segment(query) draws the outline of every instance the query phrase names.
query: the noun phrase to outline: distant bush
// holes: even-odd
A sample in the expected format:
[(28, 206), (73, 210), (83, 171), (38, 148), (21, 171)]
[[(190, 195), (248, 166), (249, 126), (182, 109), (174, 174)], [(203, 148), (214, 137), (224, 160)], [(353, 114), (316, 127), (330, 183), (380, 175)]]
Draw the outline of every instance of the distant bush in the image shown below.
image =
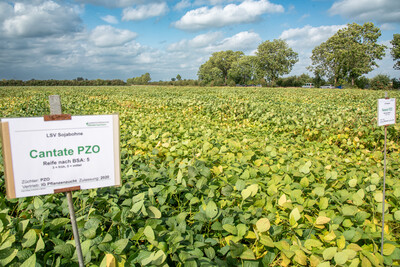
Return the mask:
[(363, 89), (369, 88), (368, 87), (370, 83), (370, 80), (364, 76), (362, 76), (360, 77), (359, 78), (355, 80), (355, 84), (358, 88)]
[(388, 75), (380, 74), (371, 79), (371, 89), (376, 90), (386, 90), (391, 89), (391, 80), (389, 76)]
[(392, 88), (395, 89), (400, 89), (400, 79), (393, 78), (392, 81)]

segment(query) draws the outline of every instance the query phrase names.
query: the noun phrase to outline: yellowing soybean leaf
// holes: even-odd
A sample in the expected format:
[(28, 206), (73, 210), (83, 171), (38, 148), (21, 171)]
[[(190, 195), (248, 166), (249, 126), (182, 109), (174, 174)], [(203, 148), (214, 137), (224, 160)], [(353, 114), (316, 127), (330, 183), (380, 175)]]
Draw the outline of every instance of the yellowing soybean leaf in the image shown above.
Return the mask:
[(376, 202), (381, 203), (382, 203), (383, 197), (383, 193), (381, 192), (375, 192), (374, 194), (374, 198)]
[(301, 217), (301, 215), (297, 207), (293, 209), (290, 214), (289, 217), (294, 219), (297, 222)]
[(354, 243), (352, 243), (348, 245), (347, 248), (348, 249), (350, 249), (357, 252), (362, 250), (362, 248), (358, 245)]
[(244, 237), (247, 239), (257, 239), (257, 238), (256, 234), (252, 231), (248, 231), (246, 236)]
[(394, 212), (394, 216), (395, 220), (400, 221), (400, 210), (398, 210)]
[(309, 259), (310, 261), (310, 266), (313, 267), (317, 267), (321, 262), (321, 261), (317, 256), (313, 255), (311, 255)]
[(299, 249), (295, 251), (294, 261), (304, 266), (307, 265), (307, 257), (303, 251)]
[(286, 202), (291, 202), (290, 198), (288, 201), (286, 196), (287, 195), (283, 194), (282, 195), (278, 201), (278, 205), (283, 206), (283, 204), (288, 203)]
[(392, 244), (388, 243), (385, 243), (383, 246), (383, 255), (388, 256), (392, 254), (396, 248), (396, 246)]
[(336, 238), (336, 236), (334, 232), (333, 231), (328, 233), (323, 237), (324, 241), (329, 242), (330, 242)]
[(344, 236), (342, 235), (343, 236), (339, 236), (336, 241), (337, 245), (339, 249), (339, 250), (343, 250), (344, 249), (346, 244), (346, 240)]
[(331, 219), (328, 217), (323, 216), (319, 216), (316, 220), (316, 222), (314, 223), (319, 224), (325, 224), (329, 222), (330, 222)]
[(270, 228), (270, 222), (268, 218), (263, 218), (259, 219), (256, 223), (256, 227), (259, 232), (265, 232), (269, 230)]
[(254, 165), (257, 167), (258, 167), (262, 164), (262, 160), (260, 159), (258, 159), (254, 161)]
[(323, 244), (319, 240), (313, 239), (307, 239), (304, 243), (304, 247), (308, 249), (308, 250), (312, 250), (313, 247), (317, 247), (318, 248), (322, 246)]

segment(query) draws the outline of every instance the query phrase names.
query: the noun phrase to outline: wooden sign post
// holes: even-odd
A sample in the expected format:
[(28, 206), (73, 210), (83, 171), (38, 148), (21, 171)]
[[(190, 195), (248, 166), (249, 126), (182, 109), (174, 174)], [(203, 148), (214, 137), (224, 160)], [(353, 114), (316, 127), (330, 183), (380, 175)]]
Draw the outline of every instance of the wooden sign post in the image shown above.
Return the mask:
[(67, 197), (73, 232), (76, 245), (79, 266), (84, 266), (83, 258), (71, 192), (76, 190), (115, 186), (120, 186), (119, 118), (116, 114), (110, 115), (72, 116), (61, 112), (60, 96), (49, 96), (51, 114), (43, 117), (25, 118), (1, 118), (1, 130), (3, 146), (6, 190), (8, 199), (65, 192)]
[[(78, 228), (77, 225), (76, 219), (73, 202), (72, 193), (73, 189), (71, 187), (69, 190), (65, 192), (67, 198), (70, 217), (73, 233), (74, 238), (76, 246), (76, 250), (79, 264), (80, 267), (84, 267), (84, 261), (81, 246)], [(62, 113), (61, 103), (60, 96), (58, 95), (50, 95), (49, 97), (50, 109), (50, 115), (61, 115)], [(78, 188), (74, 190), (79, 190), (79, 188)]]
[(386, 91), (385, 95), (385, 99), (378, 99), (378, 126), (384, 126), (384, 170), (383, 185), (383, 189), (382, 196), (383, 194), (382, 205), (382, 223), (381, 246), (381, 255), (383, 256), (384, 237), (385, 217), (385, 194), (386, 188), (385, 190), (386, 180), (386, 169), (387, 147), (387, 126), (396, 123), (396, 98), (389, 99)]

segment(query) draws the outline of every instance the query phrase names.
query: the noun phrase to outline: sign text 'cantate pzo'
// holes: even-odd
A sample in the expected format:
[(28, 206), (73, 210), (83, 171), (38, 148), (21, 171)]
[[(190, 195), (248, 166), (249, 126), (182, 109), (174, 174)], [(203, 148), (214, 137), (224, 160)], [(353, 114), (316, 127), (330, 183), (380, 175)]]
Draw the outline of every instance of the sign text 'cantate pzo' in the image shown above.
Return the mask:
[(5, 164), (7, 196), (13, 198), (50, 194), (59, 189), (78, 186), (82, 189), (86, 189), (120, 185), (119, 126), (118, 115), (94, 115), (90, 116), (72, 116), (71, 120), (45, 121), (41, 117), (29, 118), (1, 119)]

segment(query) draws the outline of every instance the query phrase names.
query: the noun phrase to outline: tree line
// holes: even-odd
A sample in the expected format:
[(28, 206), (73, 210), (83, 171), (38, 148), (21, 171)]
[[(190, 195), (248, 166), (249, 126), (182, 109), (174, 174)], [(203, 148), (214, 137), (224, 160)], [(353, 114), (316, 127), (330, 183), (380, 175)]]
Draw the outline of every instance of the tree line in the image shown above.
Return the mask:
[[(278, 39), (265, 41), (259, 45), (254, 55), (246, 55), (241, 51), (234, 51), (230, 50), (215, 52), (198, 70), (198, 80), (182, 79), (180, 74), (168, 81), (152, 82), (150, 74), (146, 73), (137, 77), (130, 78), (125, 82), (119, 79), (107, 80), (98, 79), (94, 80), (89, 80), (79, 77), (73, 80), (31, 80), (27, 81), (17, 80), (0, 80), (0, 86), (80, 86), (159, 85), (194, 86), (237, 86), (260, 85), (265, 86), (298, 87), (308, 82), (312, 82), (317, 86), (326, 84), (343, 85), (353, 87), (379, 89), (390, 87), (398, 88), (400, 82), (396, 79), (391, 79), (386, 75), (378, 75), (370, 80), (363, 75), (371, 72), (374, 68), (378, 67), (377, 60), (381, 60), (385, 55), (386, 46), (378, 43), (378, 39), (381, 35), (380, 29), (370, 22), (360, 25), (354, 22), (339, 30), (327, 40), (312, 50), (311, 65), (306, 68), (313, 73), (314, 77), (304, 74), (297, 76), (281, 77), (290, 73), (294, 66), (298, 61), (298, 55), (284, 40)], [(395, 62), (394, 69), (400, 69), (400, 34), (393, 34), (391, 54)]]
[[(378, 66), (377, 61), (382, 59), (385, 55), (386, 46), (378, 43), (378, 39), (381, 35), (380, 29), (370, 22), (360, 25), (354, 22), (339, 30), (325, 42), (313, 49), (311, 58), (312, 64), (306, 68), (313, 73), (315, 77), (310, 77), (306, 74), (282, 78), (280, 77), (290, 73), (299, 56), (284, 40), (278, 39), (261, 43), (258, 47), (254, 56), (246, 56), (242, 51), (222, 51), (213, 53), (209, 60), (199, 67), (198, 76), (201, 84), (212, 85), (233, 85), (237, 84), (244, 85), (258, 84), (272, 86), (300, 86), (307, 82), (313, 82), (318, 86), (327, 83), (335, 85), (341, 85), (345, 84), (351, 87), (358, 87), (363, 88), (367, 85), (371, 86), (375, 83), (384, 82), (384, 84), (399, 83), (396, 79), (390, 81), (390, 78), (384, 75), (379, 75), (374, 79), (369, 80), (363, 75), (368, 73)], [(392, 41), (391, 55), (396, 62), (394, 69), (400, 69), (400, 34), (395, 34)]]

